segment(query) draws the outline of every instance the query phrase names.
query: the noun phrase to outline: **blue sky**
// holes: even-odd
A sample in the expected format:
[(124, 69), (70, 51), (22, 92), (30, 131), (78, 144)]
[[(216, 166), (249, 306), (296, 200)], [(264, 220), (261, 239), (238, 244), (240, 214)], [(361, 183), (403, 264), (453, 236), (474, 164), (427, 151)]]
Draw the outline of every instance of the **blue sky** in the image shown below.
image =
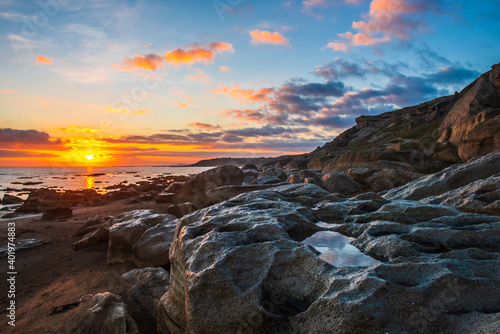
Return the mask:
[(270, 156), (307, 152), (335, 137), (338, 133), (355, 124), (354, 119), (362, 114), (376, 114), (419, 103), (459, 90), (500, 60), (500, 1), (354, 0), (257, 1), (241, 0), (199, 1), (92, 1), (60, 0), (18, 1), (0, 0), (0, 143), (0, 165), (163, 164), (190, 163), (202, 158), (224, 156)]

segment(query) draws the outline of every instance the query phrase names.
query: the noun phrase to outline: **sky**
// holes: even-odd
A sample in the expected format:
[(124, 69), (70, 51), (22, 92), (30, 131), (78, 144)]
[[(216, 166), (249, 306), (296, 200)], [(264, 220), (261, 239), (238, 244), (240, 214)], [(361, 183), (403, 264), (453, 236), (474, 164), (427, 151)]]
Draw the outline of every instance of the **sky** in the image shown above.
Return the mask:
[(359, 115), (374, 115), (423, 102), (459, 91), (500, 60), (500, 1), (352, 0), (259, 1), (255, 0), (137, 0), (42, 0), (36, 1), (0, 0), (0, 166), (102, 166), (179, 165), (217, 157), (267, 157), (308, 152), (322, 145), (353, 125)]

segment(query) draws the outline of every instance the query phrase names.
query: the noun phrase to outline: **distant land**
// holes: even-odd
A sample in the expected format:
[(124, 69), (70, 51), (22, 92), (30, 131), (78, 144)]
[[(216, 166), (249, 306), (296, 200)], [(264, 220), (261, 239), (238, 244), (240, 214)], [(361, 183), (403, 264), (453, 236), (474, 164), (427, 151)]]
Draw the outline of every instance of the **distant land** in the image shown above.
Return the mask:
[(242, 158), (222, 157), (224, 158), (219, 158), (207, 159), (199, 161), (194, 164), (188, 165), (188, 167), (210, 167), (215, 166), (229, 165), (242, 166), (248, 164), (253, 164), (258, 166), (276, 162), (284, 157), (262, 157), (254, 158), (250, 157)]

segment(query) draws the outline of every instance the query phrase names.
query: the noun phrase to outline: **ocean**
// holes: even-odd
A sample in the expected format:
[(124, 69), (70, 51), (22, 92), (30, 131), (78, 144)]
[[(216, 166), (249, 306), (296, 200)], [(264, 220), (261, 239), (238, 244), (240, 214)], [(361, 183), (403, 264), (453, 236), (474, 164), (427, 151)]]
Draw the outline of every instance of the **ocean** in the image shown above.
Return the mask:
[(45, 187), (49, 187), (60, 190), (81, 190), (94, 188), (100, 193), (106, 193), (105, 187), (123, 182), (133, 183), (146, 180), (153, 177), (170, 175), (175, 176), (196, 174), (214, 167), (0, 167), (0, 199), (6, 193), (26, 199), (30, 190)]

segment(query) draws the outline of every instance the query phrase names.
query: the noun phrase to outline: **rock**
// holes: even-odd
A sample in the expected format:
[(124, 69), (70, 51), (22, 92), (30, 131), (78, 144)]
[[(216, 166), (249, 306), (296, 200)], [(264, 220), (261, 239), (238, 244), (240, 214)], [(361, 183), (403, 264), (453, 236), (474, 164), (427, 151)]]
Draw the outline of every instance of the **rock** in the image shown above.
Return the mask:
[(451, 133), (450, 142), (455, 143), (459, 142), (464, 133), (457, 131), (460, 127), (462, 122), (478, 114), (487, 108), (500, 108), (500, 93), (497, 88), (495, 82), (495, 78), (500, 70), (500, 64), (492, 66), (492, 70), (482, 75), (476, 80), (461, 92), (461, 97), (450, 110), (440, 127), (441, 130), (451, 128)]
[(279, 179), (279, 181), (283, 182), (287, 180), (288, 176), (286, 174), (283, 170), (283, 169), (275, 167), (272, 167), (264, 169), (261, 173), (260, 172), (259, 178), (266, 177), (275, 177)]
[(500, 215), (500, 211), (494, 210), (494, 203), (500, 200), (500, 174), (496, 174), (485, 179), (479, 180), (454, 190), (449, 191), (441, 195), (428, 197), (420, 201), (424, 203), (439, 204), (449, 206), (465, 212), (491, 214), (496, 215)]
[[(249, 318), (252, 313), (268, 306), (258, 296), (267, 292), (286, 293), (289, 297), (282, 309), (285, 313), (289, 304), (291, 312), (295, 314), (295, 306), (304, 307), (326, 287), (317, 279), (323, 270), (316, 255), (309, 247), (289, 239), (290, 235), (299, 235), (305, 231), (318, 231), (313, 215), (301, 213), (306, 208), (299, 204), (282, 201), (280, 192), (274, 189), (243, 194), (227, 202), (213, 206), (183, 218), (179, 224), (175, 239), (170, 251), (171, 259), (171, 290), (161, 298), (159, 306), (158, 329), (160, 333), (198, 332), (217, 333), (237, 332), (242, 321)], [(279, 187), (288, 194), (297, 192), (299, 188), (294, 185)], [(292, 258), (297, 259), (294, 266), (286, 266)], [(277, 280), (284, 280), (283, 286), (276, 287)], [(301, 285), (300, 289), (292, 294), (291, 290)], [(301, 188), (307, 191), (310, 185)], [(194, 253), (201, 255), (199, 259)]]
[(127, 306), (119, 295), (107, 292), (92, 295), (86, 295), (80, 305), (77, 309), (79, 312), (76, 317), (68, 321), (65, 332), (75, 334), (97, 333), (106, 334), (139, 334), (137, 325), (130, 315)]
[(273, 184), (267, 184), (259, 185), (261, 184), (245, 185), (240, 185), (242, 186), (234, 185), (226, 186), (214, 188), (207, 192), (207, 197), (215, 204), (228, 200), (239, 195), (243, 193), (260, 190), (269, 189), (275, 187), (284, 185), (289, 183), (283, 182)]
[(156, 199), (156, 203), (161, 204), (165, 203), (169, 203), (173, 202), (173, 199), (175, 195), (175, 193), (170, 193), (162, 192), (164, 193), (160, 193)]
[(258, 167), (256, 165), (252, 164), (245, 164), (242, 168), (243, 171), (248, 170), (258, 170)]
[(56, 208), (52, 209), (49, 209), (44, 212), (41, 218), (41, 220), (50, 220), (67, 219), (72, 217), (73, 213), (71, 208)]
[[(184, 217), (178, 224), (170, 251), (171, 261), (171, 289), (160, 298), (158, 314), (158, 333), (238, 333), (445, 333), (451, 330), (456, 333), (485, 332), (494, 328), (500, 297), (500, 217), (463, 213), (450, 207), (421, 203), (417, 201), (389, 201), (374, 193), (362, 194), (350, 199), (325, 195), (319, 187), (309, 184), (298, 184), (247, 193)], [(322, 250), (305, 245), (301, 240), (322, 228), (315, 217), (318, 210), (312, 210), (311, 206), (334, 213), (341, 224), (330, 225), (332, 229), (354, 238), (352, 244), (365, 253), (381, 260), (373, 265), (340, 267), (331, 265), (320, 258)], [(314, 194), (318, 201), (306, 203), (300, 194)]]
[[(15, 248), (16, 252), (26, 249), (34, 248), (40, 246), (47, 244), (48, 242), (44, 240), (31, 238), (29, 239), (20, 239), (16, 238), (15, 244)], [(0, 246), (0, 258), (6, 257), (11, 253), (12, 253), (8, 243), (3, 244), (5, 245)]]
[(491, 110), (486, 110), (462, 122), (459, 127), (457, 125), (455, 128), (457, 132), (461, 133), (461, 136), (458, 142), (458, 156), (464, 161), (468, 161), (475, 157), (485, 155), (492, 152), (500, 150), (500, 109), (495, 109)]
[(80, 241), (72, 244), (73, 251), (79, 251), (79, 250), (99, 245), (105, 242), (108, 242), (109, 236), (109, 228), (103, 226), (99, 226), (96, 230), (85, 235), (83, 237)]
[(179, 191), (182, 187), (184, 184), (184, 182), (173, 182), (163, 191), (166, 193), (175, 193)]
[(109, 232), (109, 240), (107, 256), (107, 263), (110, 264), (131, 261), (137, 262), (136, 265), (141, 264), (141, 261), (136, 259), (135, 248), (136, 243), (140, 240), (144, 233), (150, 228), (159, 224), (169, 224), (177, 219), (173, 216), (165, 214), (159, 214), (151, 210), (135, 210), (123, 214), (115, 218), (114, 223)]
[(338, 193), (342, 194), (347, 195), (353, 194), (361, 191), (361, 188), (359, 184), (344, 173), (331, 173), (323, 176), (322, 181), (323, 186), (329, 191), (333, 193)]
[(87, 219), (85, 223), (76, 231), (72, 234), (72, 237), (79, 237), (84, 235), (90, 232), (92, 232), (98, 229), (102, 226), (107, 227), (108, 229), (112, 226), (113, 222), (113, 217), (109, 216), (95, 215), (97, 216)]
[(500, 172), (500, 151), (498, 151), (462, 164), (453, 165), (440, 172), (420, 178), (400, 187), (391, 190), (383, 197), (387, 199), (406, 199), (417, 200), (432, 196), (440, 195), (444, 193), (467, 185), (472, 182), (489, 177)]
[(259, 177), (250, 183), (253, 185), (263, 185), (278, 184), (283, 183), (282, 178), (280, 178), (276, 176), (259, 176)]
[(3, 205), (7, 205), (18, 204), (23, 203), (24, 200), (22, 198), (7, 194), (4, 194), (3, 198), (0, 202)]
[(292, 174), (288, 177), (287, 182), (294, 184), (303, 183), (301, 177), (297, 174)]
[(304, 169), (299, 171), (299, 177), (302, 179), (309, 179), (310, 181), (306, 183), (313, 183), (319, 185), (323, 184), (322, 183), (321, 175), (309, 169)]
[(152, 227), (145, 231), (140, 238), (134, 245), (134, 262), (139, 268), (152, 267), (162, 267), (170, 265), (169, 254), (169, 250), (174, 234), (177, 222), (177, 220), (169, 220), (168, 222), (162, 223)]
[(191, 213), (197, 210), (193, 203), (189, 202), (184, 202), (186, 203), (176, 204), (172, 205), (167, 208), (167, 213), (172, 215), (178, 218), (182, 218), (183, 216)]
[(260, 173), (257, 169), (245, 169), (243, 170), (244, 178), (245, 182), (249, 183), (253, 181), (259, 177)]
[(145, 268), (143, 269), (134, 269), (122, 275), (120, 281), (125, 288), (126, 296), (126, 303), (129, 307), (129, 311), (131, 315), (137, 323), (138, 329), (141, 333), (156, 333), (156, 326), (158, 310), (158, 304), (159, 300), (169, 289), (170, 282), (169, 278), (169, 274), (164, 268)]
[(178, 203), (192, 202), (197, 209), (203, 208), (212, 204), (206, 195), (206, 194), (210, 189), (222, 186), (231, 185), (240, 185), (243, 183), (244, 179), (243, 171), (239, 168), (234, 166), (227, 165), (212, 169), (190, 177), (176, 194), (174, 201)]

